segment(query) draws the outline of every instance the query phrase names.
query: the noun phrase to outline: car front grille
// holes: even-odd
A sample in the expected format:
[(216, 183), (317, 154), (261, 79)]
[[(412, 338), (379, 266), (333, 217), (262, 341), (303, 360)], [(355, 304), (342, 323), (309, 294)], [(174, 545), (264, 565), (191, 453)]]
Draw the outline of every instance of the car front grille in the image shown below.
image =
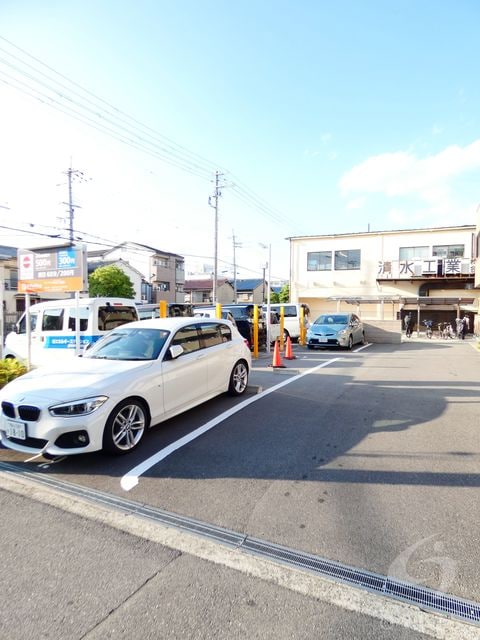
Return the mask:
[(19, 417), (23, 420), (30, 422), (34, 422), (38, 420), (40, 416), (40, 410), (38, 407), (27, 405), (20, 405), (18, 408)]
[[(29, 405), (19, 405), (17, 408), (18, 416), (20, 419), (28, 422), (35, 422), (39, 420), (40, 414), (40, 409), (37, 407)], [(14, 404), (3, 400), (1, 407), (3, 412), (6, 417), (14, 419), (17, 417)]]
[(2, 405), (2, 410), (5, 415), (6, 416), (10, 418), (15, 418), (15, 409), (13, 404), (9, 402), (3, 401), (1, 407)]

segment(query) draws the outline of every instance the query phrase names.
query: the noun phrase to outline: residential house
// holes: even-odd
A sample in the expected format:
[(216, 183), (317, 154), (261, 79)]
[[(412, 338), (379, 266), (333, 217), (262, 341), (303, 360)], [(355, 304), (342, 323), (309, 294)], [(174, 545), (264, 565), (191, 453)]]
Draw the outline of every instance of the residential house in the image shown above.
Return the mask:
[[(144, 278), (142, 294), (140, 300), (145, 303), (156, 303), (162, 300), (169, 302), (184, 302), (185, 269), (183, 256), (158, 249), (147, 245), (127, 241), (103, 251), (88, 252), (89, 259), (114, 262), (120, 260), (128, 264), (142, 274)], [(151, 284), (151, 289), (147, 286)]]
[[(203, 279), (196, 279), (186, 280), (184, 286), (185, 298), (185, 302), (194, 304), (213, 303), (213, 279), (201, 278)], [(234, 302), (234, 292), (232, 284), (227, 279), (221, 279), (217, 281), (216, 293), (217, 297), (216, 303), (226, 304)]]
[(248, 302), (256, 304), (262, 304), (266, 301), (267, 295), (267, 284), (264, 279), (236, 279), (237, 302), (240, 303)]

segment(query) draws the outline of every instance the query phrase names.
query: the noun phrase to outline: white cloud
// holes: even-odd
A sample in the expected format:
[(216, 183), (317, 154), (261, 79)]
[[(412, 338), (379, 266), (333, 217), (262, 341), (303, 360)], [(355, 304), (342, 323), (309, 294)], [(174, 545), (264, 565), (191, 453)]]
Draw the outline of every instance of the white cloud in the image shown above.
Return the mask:
[(349, 196), (354, 193), (382, 194), (390, 197), (405, 196), (413, 196), (430, 205), (438, 205), (450, 198), (451, 180), (467, 172), (480, 170), (480, 139), (471, 144), (464, 147), (450, 146), (435, 155), (419, 158), (409, 152), (387, 153), (369, 158), (343, 175), (339, 184), (344, 196)]
[(305, 155), (303, 156), (311, 157), (315, 157), (319, 155), (320, 153), (320, 151), (316, 150), (305, 149), (303, 153)]
[(360, 197), (349, 201), (346, 206), (346, 208), (352, 210), (364, 208), (363, 207), (366, 201), (366, 197)]

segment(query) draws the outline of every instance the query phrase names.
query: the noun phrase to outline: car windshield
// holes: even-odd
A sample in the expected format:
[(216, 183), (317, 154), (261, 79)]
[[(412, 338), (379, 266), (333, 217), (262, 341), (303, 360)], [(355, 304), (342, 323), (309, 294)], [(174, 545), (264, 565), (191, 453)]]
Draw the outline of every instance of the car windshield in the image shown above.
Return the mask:
[(228, 310), (232, 315), (235, 319), (242, 319), (250, 317), (249, 315), (246, 307), (233, 307), (228, 309)]
[(112, 331), (97, 342), (86, 352), (85, 357), (96, 359), (123, 360), (153, 360), (157, 358), (169, 334), (169, 331), (149, 328), (129, 328), (123, 327)]
[(336, 325), (340, 324), (344, 325), (348, 323), (348, 316), (344, 315), (328, 314), (330, 315), (322, 315), (317, 318), (314, 323), (319, 325), (330, 324), (336, 324)]

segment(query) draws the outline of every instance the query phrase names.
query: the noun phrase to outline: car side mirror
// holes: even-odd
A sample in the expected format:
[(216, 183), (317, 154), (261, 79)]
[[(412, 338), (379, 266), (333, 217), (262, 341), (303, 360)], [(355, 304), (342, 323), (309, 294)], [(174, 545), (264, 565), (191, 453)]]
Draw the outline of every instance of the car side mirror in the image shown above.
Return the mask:
[(169, 351), (171, 359), (175, 359), (177, 358), (184, 353), (184, 348), (180, 345), (172, 345), (169, 349)]

